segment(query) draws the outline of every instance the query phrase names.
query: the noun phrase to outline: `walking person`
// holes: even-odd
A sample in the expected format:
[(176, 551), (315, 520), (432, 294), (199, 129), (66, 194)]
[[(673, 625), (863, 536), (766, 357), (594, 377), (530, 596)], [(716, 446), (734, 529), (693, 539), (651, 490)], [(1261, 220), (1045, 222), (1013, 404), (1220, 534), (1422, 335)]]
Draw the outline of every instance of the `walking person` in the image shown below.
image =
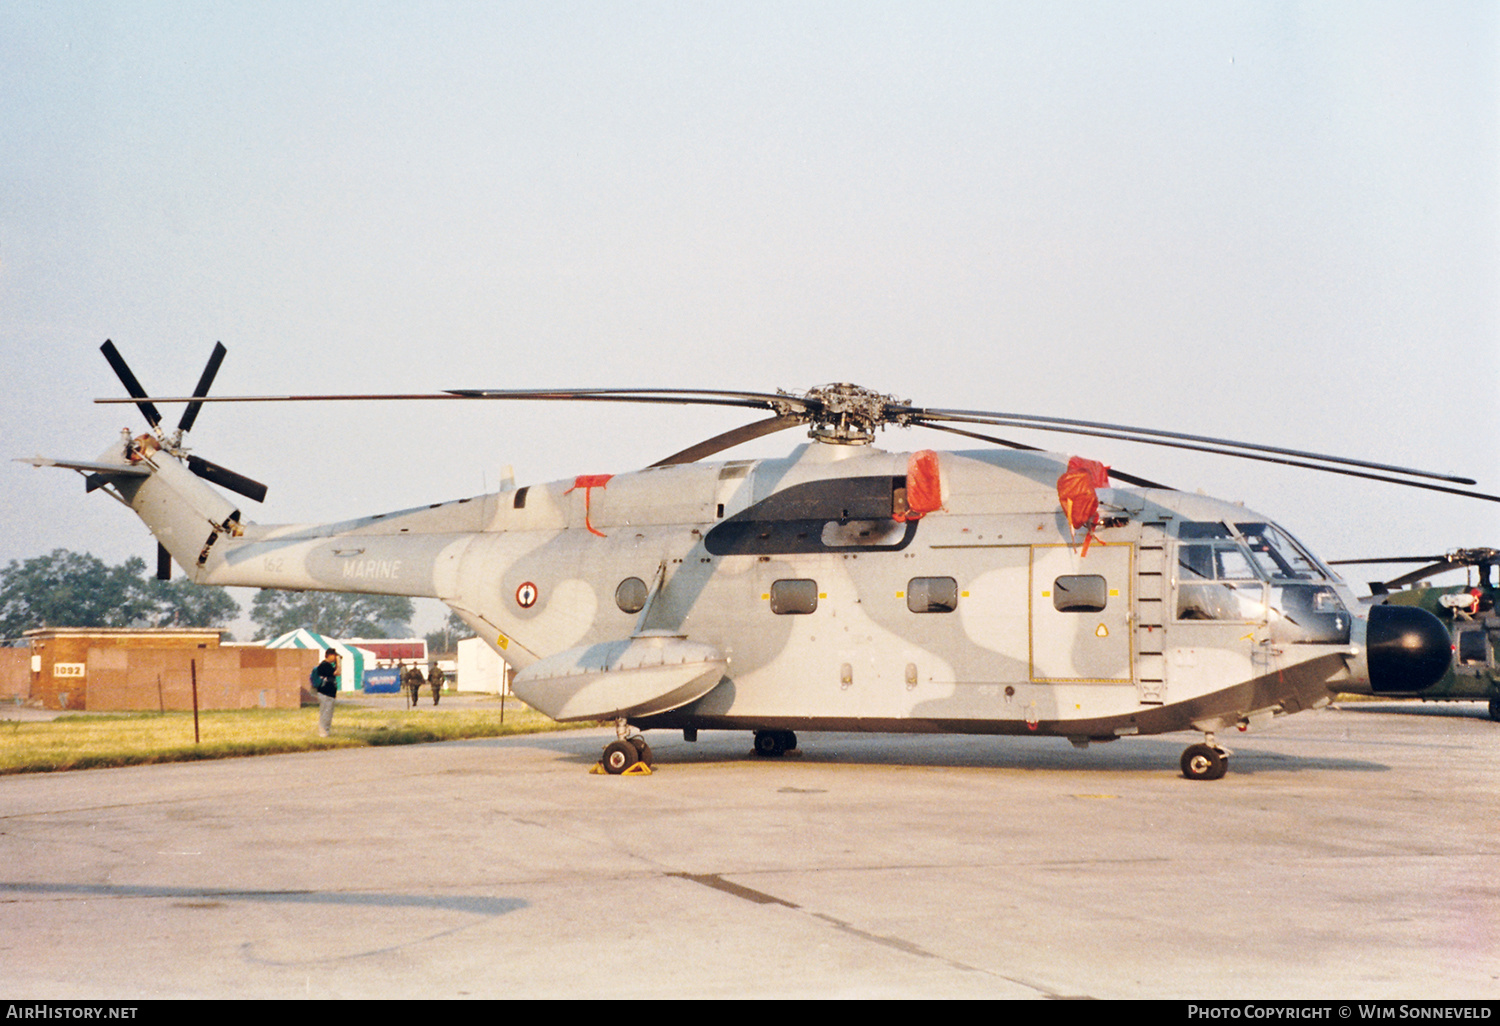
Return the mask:
[(421, 670), (413, 663), (406, 668), (403, 675), (402, 684), (408, 700), (408, 709), (416, 706), (420, 688), (425, 682)]

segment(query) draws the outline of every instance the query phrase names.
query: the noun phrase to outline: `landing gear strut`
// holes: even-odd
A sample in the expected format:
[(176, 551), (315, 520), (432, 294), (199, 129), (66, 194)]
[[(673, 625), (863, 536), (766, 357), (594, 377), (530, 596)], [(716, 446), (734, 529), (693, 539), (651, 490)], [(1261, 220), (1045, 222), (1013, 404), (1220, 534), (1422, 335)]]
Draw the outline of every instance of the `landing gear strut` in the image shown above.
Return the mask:
[(642, 734), (628, 735), (628, 723), (623, 718), (616, 722), (617, 739), (605, 747), (601, 760), (604, 770), (610, 775), (620, 775), (640, 763), (648, 769), (654, 765), (654, 758), (650, 747)]
[(797, 742), (795, 733), (788, 730), (763, 730), (755, 732), (753, 745), (755, 754), (762, 757), (778, 757), (796, 748)]
[(1205, 737), (1205, 743), (1189, 746), (1183, 753), (1180, 764), (1183, 776), (1191, 780), (1214, 780), (1221, 779), (1227, 771), (1229, 752), (1215, 743), (1213, 734), (1209, 733)]

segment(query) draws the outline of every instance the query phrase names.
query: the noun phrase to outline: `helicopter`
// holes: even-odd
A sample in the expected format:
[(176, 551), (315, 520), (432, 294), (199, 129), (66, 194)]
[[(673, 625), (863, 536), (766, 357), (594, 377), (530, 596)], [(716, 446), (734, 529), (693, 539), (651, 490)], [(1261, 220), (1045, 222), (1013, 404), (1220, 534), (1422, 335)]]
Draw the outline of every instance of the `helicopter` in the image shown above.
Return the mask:
[[(1459, 548), (1440, 556), (1407, 556), (1373, 559), (1334, 560), (1329, 565), (1420, 563), (1424, 566), (1389, 581), (1369, 583), (1372, 593), (1367, 602), (1423, 608), (1440, 618), (1450, 632), (1454, 657), (1452, 665), (1439, 681), (1425, 689), (1385, 693), (1385, 697), (1419, 697), (1426, 701), (1488, 700), (1489, 718), (1500, 723), (1500, 668), (1495, 655), (1500, 646), (1500, 617), (1494, 605), (1500, 594), (1500, 550), (1489, 548)], [(1408, 587), (1435, 575), (1468, 566), (1477, 569), (1477, 581), (1463, 585), (1436, 587)]]
[[(749, 730), (755, 755), (776, 757), (798, 748), (797, 730), (1064, 737), (1078, 747), (1136, 735), (1195, 730), (1204, 736), (1180, 757), (1181, 774), (1194, 781), (1223, 778), (1230, 754), (1217, 735), (1329, 703), (1334, 693), (1365, 686), (1375, 693), (1421, 691), (1441, 680), (1451, 661), (1448, 631), (1428, 610), (1388, 603), (1362, 612), (1349, 586), (1282, 527), (1243, 507), (974, 430), (1008, 426), (1148, 443), (1316, 469), (1498, 501), (1457, 487), (1472, 479), (1226, 439), (1038, 415), (930, 408), (847, 383), (798, 393), (673, 389), (470, 390), (376, 396), (207, 396), (226, 351), (219, 343), (191, 396), (149, 397), (110, 340), (100, 347), (130, 397), (95, 402), (136, 404), (151, 429), (137, 436), (127, 427), (97, 460), (29, 459), (30, 464), (71, 469), (133, 510), (157, 538), (159, 574), (177, 564), (197, 583), (439, 598), (516, 670), (513, 693), (555, 720), (613, 722), (616, 734), (599, 763), (610, 774), (647, 772), (655, 760), (643, 731)], [(484, 495), (327, 524), (258, 524), (219, 488), (260, 503), (266, 486), (187, 451), (183, 440), (206, 402), (340, 399), (609, 402), (730, 406), (770, 413), (636, 470), (500, 488)], [(921, 425), (987, 444), (981, 449), (889, 453), (873, 444), (879, 429)], [(783, 458), (706, 461), (737, 444), (798, 426), (808, 437)], [(167, 431), (157, 404), (185, 404), (177, 430)]]

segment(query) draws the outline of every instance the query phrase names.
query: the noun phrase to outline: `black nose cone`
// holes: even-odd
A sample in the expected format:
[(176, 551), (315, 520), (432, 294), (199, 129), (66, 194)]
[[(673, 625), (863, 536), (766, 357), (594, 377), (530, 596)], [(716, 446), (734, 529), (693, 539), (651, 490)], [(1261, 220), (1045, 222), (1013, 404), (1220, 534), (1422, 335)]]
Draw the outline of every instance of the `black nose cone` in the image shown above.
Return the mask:
[(1440, 680), (1450, 667), (1452, 655), (1452, 642), (1442, 622), (1423, 609), (1407, 606), (1379, 605), (1371, 608), (1367, 637), (1368, 660), (1371, 690), (1377, 693), (1408, 693), (1425, 689)]

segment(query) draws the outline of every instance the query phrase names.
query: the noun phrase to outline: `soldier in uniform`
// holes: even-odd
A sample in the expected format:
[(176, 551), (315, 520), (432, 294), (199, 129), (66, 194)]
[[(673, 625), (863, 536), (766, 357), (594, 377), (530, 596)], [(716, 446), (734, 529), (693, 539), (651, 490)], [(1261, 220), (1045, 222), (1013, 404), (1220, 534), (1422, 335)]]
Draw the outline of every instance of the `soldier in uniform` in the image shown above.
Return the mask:
[(402, 675), (402, 687), (408, 698), (408, 707), (416, 707), (419, 691), (424, 681), (421, 671), (414, 663), (405, 669)]

